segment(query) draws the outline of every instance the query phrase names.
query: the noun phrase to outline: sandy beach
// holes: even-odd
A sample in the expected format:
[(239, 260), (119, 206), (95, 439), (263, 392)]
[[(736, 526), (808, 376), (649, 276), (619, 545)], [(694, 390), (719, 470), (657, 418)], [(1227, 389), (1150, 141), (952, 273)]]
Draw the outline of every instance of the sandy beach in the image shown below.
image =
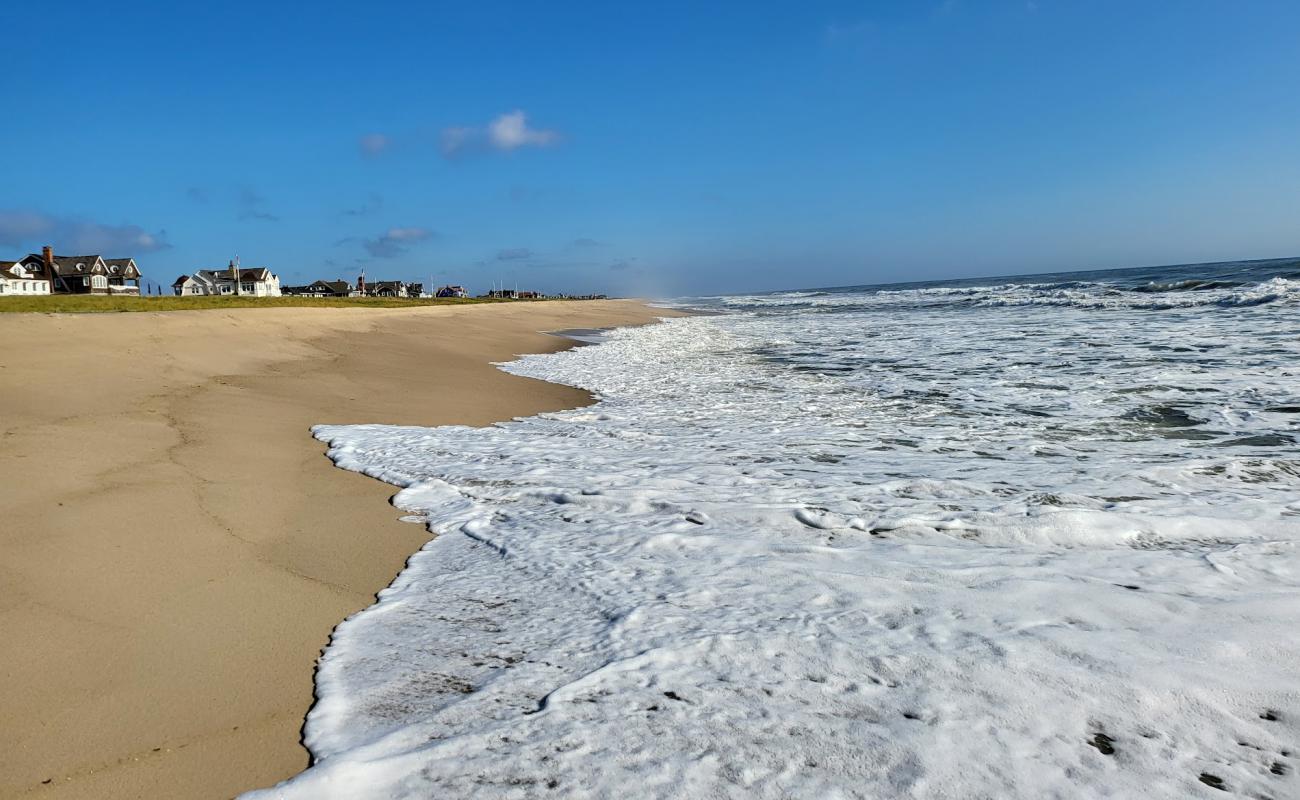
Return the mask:
[(223, 798), (289, 777), (308, 765), (298, 732), (313, 698), (312, 667), (335, 624), (368, 604), (428, 537), (422, 526), (399, 522), (400, 512), (384, 503), (392, 487), (333, 467), (307, 429), (315, 423), (486, 424), (502, 419), (581, 405), (589, 400), (584, 391), (503, 374), (490, 363), (571, 344), (541, 331), (644, 323), (667, 313), (628, 300), (404, 309), (253, 309), (155, 314), (0, 315), (0, 430), (0, 509), (0, 627), (6, 634), (0, 657), (0, 796), (88, 798), (166, 797)]

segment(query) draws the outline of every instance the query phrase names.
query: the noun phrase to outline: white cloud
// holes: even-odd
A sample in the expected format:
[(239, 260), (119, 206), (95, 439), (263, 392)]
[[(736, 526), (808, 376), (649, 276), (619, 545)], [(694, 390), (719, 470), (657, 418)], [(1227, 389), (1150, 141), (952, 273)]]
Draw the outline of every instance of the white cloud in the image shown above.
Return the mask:
[(535, 146), (542, 147), (551, 145), (558, 141), (558, 133), (554, 131), (530, 128), (527, 123), (526, 113), (521, 109), (499, 116), (488, 125), (489, 142), (497, 149), (507, 151), (526, 146)]
[(440, 149), (445, 156), (453, 157), (479, 150), (493, 150), (501, 152), (509, 152), (526, 147), (547, 147), (560, 142), (560, 135), (557, 131), (530, 127), (525, 112), (520, 109), (498, 116), (482, 128), (467, 126), (454, 126), (443, 129), (440, 139)]

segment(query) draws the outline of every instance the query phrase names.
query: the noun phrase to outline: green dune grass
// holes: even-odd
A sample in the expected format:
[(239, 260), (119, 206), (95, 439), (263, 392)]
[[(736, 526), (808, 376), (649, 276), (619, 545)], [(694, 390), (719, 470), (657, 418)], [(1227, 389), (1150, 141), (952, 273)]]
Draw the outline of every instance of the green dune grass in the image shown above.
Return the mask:
[(502, 300), (485, 298), (347, 298), (208, 296), (185, 297), (167, 296), (48, 295), (44, 296), (13, 295), (0, 297), (0, 313), (90, 313), (201, 310), (244, 308), (273, 308), (296, 307), (327, 308), (341, 307), (386, 308), (504, 302), (533, 302), (529, 300)]

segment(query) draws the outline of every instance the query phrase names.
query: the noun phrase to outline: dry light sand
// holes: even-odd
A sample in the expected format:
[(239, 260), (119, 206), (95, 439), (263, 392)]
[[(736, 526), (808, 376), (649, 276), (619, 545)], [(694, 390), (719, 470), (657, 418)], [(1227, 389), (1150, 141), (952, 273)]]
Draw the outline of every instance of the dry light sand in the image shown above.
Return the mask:
[(427, 538), (422, 526), (398, 522), (399, 511), (383, 502), (393, 490), (374, 480), (333, 468), (307, 429), (314, 423), (478, 424), (585, 404), (585, 392), (500, 373), (490, 362), (568, 345), (541, 330), (643, 323), (667, 313), (622, 300), (398, 309), (284, 309), (72, 315), (0, 314), (0, 637), (0, 797), (101, 798), (223, 798), (288, 777), (308, 765), (297, 737), (312, 699), (312, 667), (334, 624), (368, 604)]

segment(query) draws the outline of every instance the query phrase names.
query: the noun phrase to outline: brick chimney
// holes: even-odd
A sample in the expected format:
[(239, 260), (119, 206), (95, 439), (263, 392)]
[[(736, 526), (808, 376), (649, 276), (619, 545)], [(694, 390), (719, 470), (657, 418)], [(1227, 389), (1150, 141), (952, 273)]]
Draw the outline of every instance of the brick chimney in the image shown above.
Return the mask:
[(51, 246), (47, 245), (42, 248), (42, 257), (44, 266), (49, 270), (52, 270), (54, 262), (52, 248)]

